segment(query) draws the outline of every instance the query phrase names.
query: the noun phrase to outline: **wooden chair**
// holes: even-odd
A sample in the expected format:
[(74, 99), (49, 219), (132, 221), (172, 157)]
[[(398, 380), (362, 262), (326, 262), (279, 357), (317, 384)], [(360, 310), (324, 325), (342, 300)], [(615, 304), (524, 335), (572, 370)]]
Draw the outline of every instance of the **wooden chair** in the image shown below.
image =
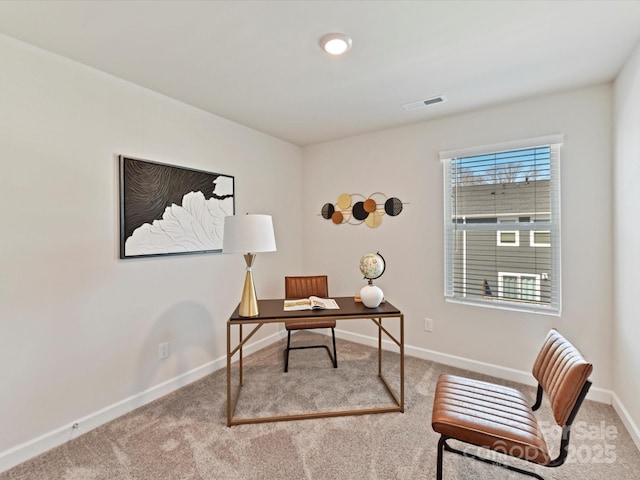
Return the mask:
[[(592, 364), (585, 361), (576, 348), (555, 330), (550, 330), (533, 367), (533, 375), (538, 382), (537, 395), (534, 406), (529, 407), (526, 399), (518, 390), (491, 383), (442, 373), (437, 382), (432, 415), (432, 428), (441, 435), (438, 443), (437, 466), (437, 480), (442, 480), (443, 470), (443, 451), (448, 451), (544, 480), (541, 476), (533, 472), (499, 462), (494, 454), (491, 459), (453, 448), (446, 442), (451, 439), (485, 448), (547, 467), (561, 466), (567, 458), (569, 441), (572, 423), (591, 385), (588, 378), (592, 371)], [(558, 457), (552, 458), (548, 449), (541, 428), (532, 412), (538, 409), (542, 403), (543, 392), (547, 392), (555, 421), (562, 430)]]
[[(288, 333), (287, 344), (285, 351), (285, 365), (284, 372), (288, 372), (289, 356), (289, 350), (315, 348), (325, 348), (332, 362), (334, 368), (337, 368), (337, 360), (335, 334), (336, 319), (312, 318), (308, 318), (301, 320), (289, 320), (285, 321), (285, 327)], [(306, 298), (310, 296), (316, 296), (324, 298), (328, 298), (328, 279), (326, 275), (321, 275), (317, 276), (285, 276), (285, 295), (287, 299), (297, 299)], [(291, 335), (292, 331), (319, 328), (331, 328), (333, 347), (333, 356), (327, 345), (310, 345), (291, 347)]]

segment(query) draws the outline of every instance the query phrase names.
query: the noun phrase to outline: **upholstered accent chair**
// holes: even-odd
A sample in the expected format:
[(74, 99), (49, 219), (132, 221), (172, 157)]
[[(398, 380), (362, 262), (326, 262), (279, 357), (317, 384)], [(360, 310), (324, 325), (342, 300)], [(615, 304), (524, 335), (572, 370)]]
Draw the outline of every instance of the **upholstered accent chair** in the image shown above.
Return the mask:
[[(326, 349), (334, 368), (337, 368), (337, 360), (335, 334), (336, 319), (317, 318), (317, 319), (310, 318), (298, 320), (289, 320), (285, 321), (285, 327), (287, 331), (287, 346), (285, 350), (285, 365), (284, 372), (288, 372), (290, 350), (314, 348), (322, 348)], [(285, 297), (288, 299), (298, 299), (307, 298), (310, 296), (317, 296), (323, 298), (328, 298), (328, 277), (325, 275), (318, 275), (314, 276), (285, 276)], [(291, 333), (298, 330), (317, 329), (322, 328), (331, 328), (333, 347), (333, 356), (328, 346), (323, 344), (315, 345), (291, 346)]]
[[(498, 461), (495, 453), (490, 458), (454, 448), (447, 442), (453, 440), (481, 447), (547, 467), (561, 466), (567, 458), (572, 423), (591, 385), (588, 378), (592, 371), (592, 364), (587, 362), (576, 348), (553, 328), (548, 334), (534, 364), (532, 372), (538, 384), (535, 404), (530, 408), (524, 395), (515, 389), (487, 382), (446, 374), (440, 375), (436, 385), (432, 418), (432, 429), (441, 435), (438, 443), (437, 466), (437, 480), (443, 480), (443, 452), (447, 451), (495, 465), (543, 480), (537, 473)], [(545, 391), (548, 397), (555, 421), (562, 430), (558, 455), (554, 459), (549, 451), (541, 428), (533, 412), (539, 408)]]

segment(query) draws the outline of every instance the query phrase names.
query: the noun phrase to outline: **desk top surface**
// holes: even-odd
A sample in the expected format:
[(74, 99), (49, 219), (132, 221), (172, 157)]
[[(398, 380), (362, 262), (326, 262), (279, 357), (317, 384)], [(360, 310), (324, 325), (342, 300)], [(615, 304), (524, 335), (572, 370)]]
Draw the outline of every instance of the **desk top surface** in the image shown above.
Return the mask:
[(239, 304), (233, 312), (229, 320), (232, 321), (241, 321), (285, 319), (308, 317), (312, 318), (325, 317), (330, 317), (339, 319), (340, 317), (395, 316), (401, 315), (400, 310), (388, 302), (382, 303), (376, 308), (367, 308), (360, 302), (356, 302), (353, 297), (332, 297), (338, 304), (340, 309), (325, 309), (294, 311), (284, 311), (284, 299), (274, 299), (258, 300), (258, 307), (260, 314), (256, 317), (241, 317), (238, 312)]

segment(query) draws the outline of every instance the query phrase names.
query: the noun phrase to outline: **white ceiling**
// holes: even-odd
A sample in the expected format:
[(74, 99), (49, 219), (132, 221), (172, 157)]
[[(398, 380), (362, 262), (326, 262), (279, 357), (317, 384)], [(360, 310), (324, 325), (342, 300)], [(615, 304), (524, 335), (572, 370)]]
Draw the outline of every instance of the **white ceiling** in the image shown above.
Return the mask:
[[(494, 104), (612, 80), (640, 40), (640, 1), (181, 1), (4, 1), (0, 1), (0, 32), (261, 131), (302, 146), (419, 121)], [(341, 31), (353, 37), (353, 49), (341, 58), (331, 57), (320, 50), (318, 42), (322, 34)], [(404, 111), (402, 104), (442, 94), (446, 95), (447, 102), (415, 111)]]

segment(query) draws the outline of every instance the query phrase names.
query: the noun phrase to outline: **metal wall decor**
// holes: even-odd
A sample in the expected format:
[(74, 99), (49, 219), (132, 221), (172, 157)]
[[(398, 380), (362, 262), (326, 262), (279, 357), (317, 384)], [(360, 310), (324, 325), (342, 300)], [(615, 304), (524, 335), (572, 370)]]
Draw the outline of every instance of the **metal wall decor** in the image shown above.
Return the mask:
[(218, 252), (222, 251), (224, 217), (235, 214), (234, 180), (232, 176), (169, 165), (124, 156), (120, 156), (120, 258), (175, 254)]
[(322, 217), (333, 222), (335, 224), (346, 224), (357, 225), (365, 223), (372, 228), (380, 226), (384, 215), (397, 216), (402, 212), (403, 204), (397, 197), (388, 198), (384, 193), (376, 192), (366, 197), (357, 193), (350, 194), (344, 193), (339, 196), (335, 204), (327, 203), (323, 205), (321, 213)]

